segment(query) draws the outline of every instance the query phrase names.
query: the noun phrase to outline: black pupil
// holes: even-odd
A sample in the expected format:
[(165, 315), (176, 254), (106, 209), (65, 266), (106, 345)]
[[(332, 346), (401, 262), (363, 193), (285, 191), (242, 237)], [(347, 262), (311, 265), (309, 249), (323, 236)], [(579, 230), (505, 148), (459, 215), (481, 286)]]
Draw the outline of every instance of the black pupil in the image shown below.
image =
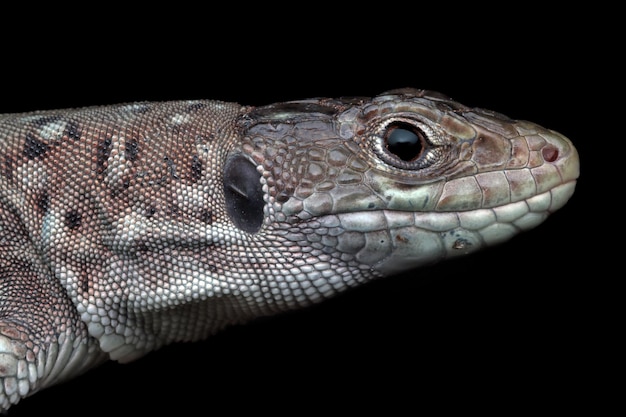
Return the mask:
[(406, 123), (400, 123), (389, 126), (385, 138), (385, 145), (388, 151), (402, 160), (408, 162), (417, 160), (423, 152), (425, 140), (423, 133), (413, 126)]

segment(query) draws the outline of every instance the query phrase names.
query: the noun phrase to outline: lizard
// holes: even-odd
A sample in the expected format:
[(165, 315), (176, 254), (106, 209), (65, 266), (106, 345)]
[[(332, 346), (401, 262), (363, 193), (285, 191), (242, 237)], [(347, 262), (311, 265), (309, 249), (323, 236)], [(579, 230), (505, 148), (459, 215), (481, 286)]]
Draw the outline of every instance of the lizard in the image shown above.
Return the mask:
[(499, 244), (542, 223), (549, 215), (565, 205), (574, 192), (579, 172), (579, 156), (571, 141), (558, 132), (488, 110), (469, 107), (435, 91), (401, 88), (370, 97), (314, 98), (254, 106), (216, 100), (186, 100), (129, 103), (0, 115), (0, 412), (43, 389), (78, 376), (110, 359), (126, 364), (170, 343), (204, 339), (228, 326), (311, 305), (368, 282)]

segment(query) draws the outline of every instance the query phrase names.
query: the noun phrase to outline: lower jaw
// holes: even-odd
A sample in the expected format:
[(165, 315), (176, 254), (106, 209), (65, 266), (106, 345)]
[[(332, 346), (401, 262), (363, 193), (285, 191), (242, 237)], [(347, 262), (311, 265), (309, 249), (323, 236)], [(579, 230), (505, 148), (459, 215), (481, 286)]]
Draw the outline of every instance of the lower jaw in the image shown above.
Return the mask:
[(541, 224), (550, 214), (564, 206), (575, 190), (575, 180), (555, 187), (550, 190), (524, 200), (497, 207), (460, 212), (450, 212), (412, 213), (413, 221), (408, 225), (407, 212), (384, 211), (388, 226), (387, 230), (364, 232), (367, 238), (367, 245), (355, 255), (359, 262), (370, 265), (372, 269), (383, 275), (392, 275), (427, 264), (472, 253), (486, 247), (504, 243), (520, 233), (534, 228)]

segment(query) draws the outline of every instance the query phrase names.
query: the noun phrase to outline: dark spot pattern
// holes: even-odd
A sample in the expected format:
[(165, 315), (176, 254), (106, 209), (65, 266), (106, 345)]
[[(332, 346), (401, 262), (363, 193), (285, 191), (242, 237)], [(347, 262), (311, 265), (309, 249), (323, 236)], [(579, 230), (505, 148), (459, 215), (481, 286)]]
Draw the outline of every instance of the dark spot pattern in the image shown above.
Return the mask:
[(50, 199), (48, 194), (47, 191), (43, 191), (39, 197), (37, 203), (37, 205), (38, 209), (44, 214), (48, 212)]
[(36, 138), (31, 134), (27, 134), (25, 139), (24, 150), (24, 154), (27, 158), (32, 160), (42, 156), (46, 153), (50, 146), (42, 142)]
[(89, 290), (89, 274), (85, 271), (81, 271), (80, 278), (80, 283), (83, 293), (87, 293)]
[(70, 121), (69, 121), (66, 126), (64, 133), (64, 136), (68, 137), (69, 139), (76, 140), (80, 140), (81, 136), (81, 130), (79, 126), (76, 122)]
[(168, 206), (169, 214), (170, 216), (174, 217), (178, 217), (181, 215), (182, 211), (180, 207), (176, 204), (172, 204)]
[(198, 155), (193, 155), (192, 159), (191, 168), (191, 179), (194, 183), (201, 179), (203, 171), (203, 166), (201, 161), (200, 160)]
[(146, 113), (152, 109), (152, 106), (149, 104), (145, 104), (141, 105), (140, 104), (131, 107), (130, 111), (131, 113), (140, 115)]
[(200, 219), (203, 223), (207, 224), (211, 224), (213, 220), (213, 214), (211, 210), (207, 209), (203, 209), (201, 213), (200, 214)]
[(68, 228), (73, 230), (79, 228), (81, 224), (82, 218), (81, 214), (78, 211), (74, 210), (69, 210), (65, 215), (65, 224)]
[(179, 179), (179, 177), (176, 171), (176, 165), (169, 157), (165, 156), (164, 161), (169, 169), (170, 175), (173, 179)]
[(195, 112), (199, 110), (203, 109), (207, 107), (207, 104), (205, 103), (194, 103), (188, 106), (187, 105), (186, 111), (192, 113), (190, 112)]
[(152, 217), (156, 214), (158, 210), (157, 210), (156, 206), (155, 206), (151, 204), (151, 205), (148, 206), (145, 211), (145, 215), (147, 218), (151, 218)]
[(13, 175), (15, 162), (13, 158), (12, 157), (8, 155), (4, 157), (4, 162), (2, 170), (4, 176), (7, 180), (12, 181), (13, 179)]
[(97, 173), (102, 174), (105, 169), (105, 165), (110, 155), (111, 151), (112, 143), (112, 138), (108, 137), (98, 144), (97, 153)]
[(125, 151), (126, 157), (129, 161), (133, 162), (136, 161), (139, 151), (139, 145), (137, 141), (133, 139), (128, 141), (125, 144)]
[(33, 124), (38, 127), (40, 128), (57, 121), (62, 120), (62, 117), (57, 115), (46, 115), (48, 116), (43, 116), (35, 120), (33, 120)]

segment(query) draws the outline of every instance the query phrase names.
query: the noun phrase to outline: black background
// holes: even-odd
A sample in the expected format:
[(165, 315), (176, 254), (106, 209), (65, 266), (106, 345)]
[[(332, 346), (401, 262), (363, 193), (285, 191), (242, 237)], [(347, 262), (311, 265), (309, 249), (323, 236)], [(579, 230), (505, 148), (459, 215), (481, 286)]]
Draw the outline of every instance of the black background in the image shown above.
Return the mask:
[(426, 410), (523, 411), (577, 409), (600, 403), (588, 394), (602, 365), (596, 344), (603, 344), (599, 329), (597, 282), (606, 276), (607, 242), (596, 236), (611, 223), (602, 196), (610, 183), (601, 167), (612, 152), (599, 128), (607, 122), (591, 111), (611, 107), (598, 96), (608, 89), (609, 64), (600, 69), (603, 52), (588, 34), (586, 14), (550, 15), (540, 8), (488, 15), (447, 5), (440, 10), (407, 10), (390, 4), (361, 16), (355, 9), (340, 15), (330, 6), (312, 11), (272, 10), (184, 10), (171, 4), (173, 10), (135, 14), (125, 10), (103, 10), (41, 21), (15, 16), (1, 55), (5, 87), (0, 98), (0, 113), (146, 100), (217, 99), (255, 105), (316, 96), (371, 96), (389, 89), (408, 86), (437, 90), (467, 105), (493, 109), (514, 118), (530, 120), (565, 134), (574, 142), (581, 156), (581, 176), (576, 192), (568, 204), (539, 227), (503, 245), (472, 256), (375, 282), (311, 308), (231, 328), (204, 342), (169, 346), (129, 365), (108, 364), (72, 381), (40, 392), (11, 409), (10, 416), (33, 416), (56, 410), (67, 416), (119, 412), (123, 414), (197, 415), (268, 412), (290, 414), (333, 412), (418, 412)]

